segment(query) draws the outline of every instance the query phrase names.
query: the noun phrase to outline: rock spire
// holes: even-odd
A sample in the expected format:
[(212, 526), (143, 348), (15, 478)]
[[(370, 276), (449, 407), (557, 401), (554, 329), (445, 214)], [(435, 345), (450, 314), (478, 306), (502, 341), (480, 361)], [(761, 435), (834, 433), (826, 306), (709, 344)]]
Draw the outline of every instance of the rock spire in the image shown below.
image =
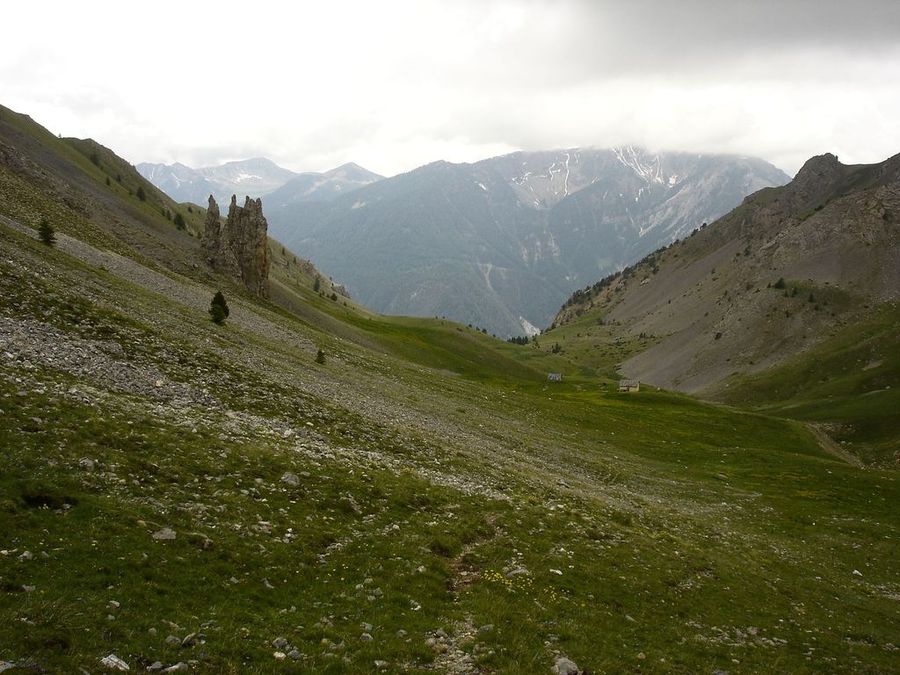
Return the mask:
[(202, 244), (208, 263), (217, 271), (242, 280), (250, 291), (262, 297), (268, 297), (268, 282), (269, 262), (267, 236), (267, 222), (262, 212), (261, 199), (252, 200), (248, 196), (243, 207), (237, 205), (236, 196), (232, 196), (227, 217), (224, 224), (221, 220), (219, 208), (214, 198), (210, 196)]

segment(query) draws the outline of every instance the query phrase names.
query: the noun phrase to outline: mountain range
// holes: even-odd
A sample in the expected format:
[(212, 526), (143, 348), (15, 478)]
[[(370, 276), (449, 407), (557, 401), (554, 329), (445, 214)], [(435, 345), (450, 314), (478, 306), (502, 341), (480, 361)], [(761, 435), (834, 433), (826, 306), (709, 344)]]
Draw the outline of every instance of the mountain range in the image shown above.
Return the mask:
[(560, 304), (573, 290), (626, 265), (729, 211), (749, 194), (763, 187), (784, 184), (790, 178), (769, 163), (749, 157), (670, 152), (654, 153), (632, 146), (612, 149), (576, 149), (542, 152), (519, 152), (470, 164), (436, 162), (317, 203), (286, 198), (279, 190), (263, 198), (273, 235), (346, 285), (352, 295), (379, 312), (425, 316), (443, 316), (484, 328), (500, 336), (531, 334), (550, 323)]
[(378, 180), (382, 177), (354, 164), (349, 163), (323, 173), (309, 172), (297, 173), (279, 166), (270, 160), (263, 158), (252, 158), (209, 167), (192, 168), (180, 163), (168, 164), (143, 163), (136, 165), (136, 169), (153, 184), (178, 202), (189, 202), (204, 205), (211, 194), (219, 203), (228, 203), (231, 196), (259, 198), (279, 189), (278, 202), (291, 203), (297, 200), (323, 200)]

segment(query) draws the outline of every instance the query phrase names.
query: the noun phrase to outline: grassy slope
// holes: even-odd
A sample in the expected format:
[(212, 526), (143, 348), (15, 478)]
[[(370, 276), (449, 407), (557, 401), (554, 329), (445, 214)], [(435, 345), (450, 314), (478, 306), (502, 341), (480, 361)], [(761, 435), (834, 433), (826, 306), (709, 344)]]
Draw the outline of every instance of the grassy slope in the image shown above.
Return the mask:
[[(35, 356), (23, 359), (11, 337), (0, 352), (0, 447), (4, 448), (0, 492), (0, 658), (60, 671), (96, 668), (99, 658), (113, 651), (137, 669), (150, 663), (186, 661), (205, 672), (371, 672), (377, 658), (394, 671), (448, 670), (451, 661), (493, 672), (546, 672), (559, 652), (593, 671), (890, 672), (897, 661), (889, 646), (898, 644), (897, 473), (857, 470), (821, 453), (809, 434), (794, 424), (658, 391), (629, 396), (610, 393), (605, 381), (541, 347), (505, 345), (447, 322), (379, 317), (312, 292), (307, 276), (286, 264), (277, 266), (279, 307), (231, 291), (232, 317), (221, 329), (182, 303), (0, 226), (0, 318), (51, 326), (70, 353), (107, 353), (151, 375), (149, 393), (111, 384), (89, 370), (74, 372)], [(272, 641), (283, 635), (303, 656), (276, 662)], [(168, 646), (165, 637), (203, 632), (203, 644)], [(156, 541), (150, 536), (164, 526), (178, 531), (175, 541)], [(561, 385), (544, 382), (545, 372), (561, 370), (569, 375)], [(155, 393), (154, 379), (192, 395)], [(316, 345), (326, 345), (326, 365), (313, 363)], [(297, 486), (280, 480), (285, 470), (297, 474)], [(601, 369), (619, 357), (612, 353), (596, 362)]]
[(896, 464), (900, 459), (900, 357), (897, 351), (897, 328), (900, 324), (900, 310), (895, 304), (886, 304), (875, 310), (870, 318), (841, 330), (806, 354), (781, 367), (755, 375), (730, 378), (720, 396), (731, 402), (752, 405), (763, 411), (797, 419), (831, 424), (828, 434), (869, 462)]

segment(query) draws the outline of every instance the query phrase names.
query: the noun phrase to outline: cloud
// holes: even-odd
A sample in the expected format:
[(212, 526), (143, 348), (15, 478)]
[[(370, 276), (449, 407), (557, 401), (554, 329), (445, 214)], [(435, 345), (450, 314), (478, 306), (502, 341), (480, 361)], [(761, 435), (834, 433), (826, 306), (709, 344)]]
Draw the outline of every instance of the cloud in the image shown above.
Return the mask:
[(829, 149), (854, 162), (875, 161), (900, 150), (898, 75), (900, 71), (900, 2), (781, 0), (600, 2), (596, 1), (488, 0), (303, 3), (254, 2), (188, 3), (160, 0), (137, 16), (110, 2), (52, 3), (36, 1), (10, 5), (11, 25), (0, 59), (4, 104), (28, 113), (58, 133), (94, 137), (134, 161), (180, 161), (194, 166), (261, 154), (297, 170), (321, 170), (352, 160), (388, 175), (437, 159), (468, 161), (510, 150), (637, 142), (658, 148), (732, 152), (761, 156), (792, 172), (809, 156)]

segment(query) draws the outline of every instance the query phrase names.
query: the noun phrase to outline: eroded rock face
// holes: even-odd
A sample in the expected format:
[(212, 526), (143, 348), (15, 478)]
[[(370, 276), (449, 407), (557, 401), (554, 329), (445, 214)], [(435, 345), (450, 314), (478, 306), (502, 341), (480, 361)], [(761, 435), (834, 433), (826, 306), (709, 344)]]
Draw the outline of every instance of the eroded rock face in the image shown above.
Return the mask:
[(250, 291), (263, 297), (268, 297), (268, 284), (269, 262), (267, 239), (267, 223), (262, 211), (261, 199), (252, 200), (248, 196), (243, 207), (237, 205), (236, 197), (232, 196), (227, 218), (222, 223), (219, 209), (214, 199), (210, 196), (203, 240), (203, 246), (209, 264), (218, 271), (240, 279)]

